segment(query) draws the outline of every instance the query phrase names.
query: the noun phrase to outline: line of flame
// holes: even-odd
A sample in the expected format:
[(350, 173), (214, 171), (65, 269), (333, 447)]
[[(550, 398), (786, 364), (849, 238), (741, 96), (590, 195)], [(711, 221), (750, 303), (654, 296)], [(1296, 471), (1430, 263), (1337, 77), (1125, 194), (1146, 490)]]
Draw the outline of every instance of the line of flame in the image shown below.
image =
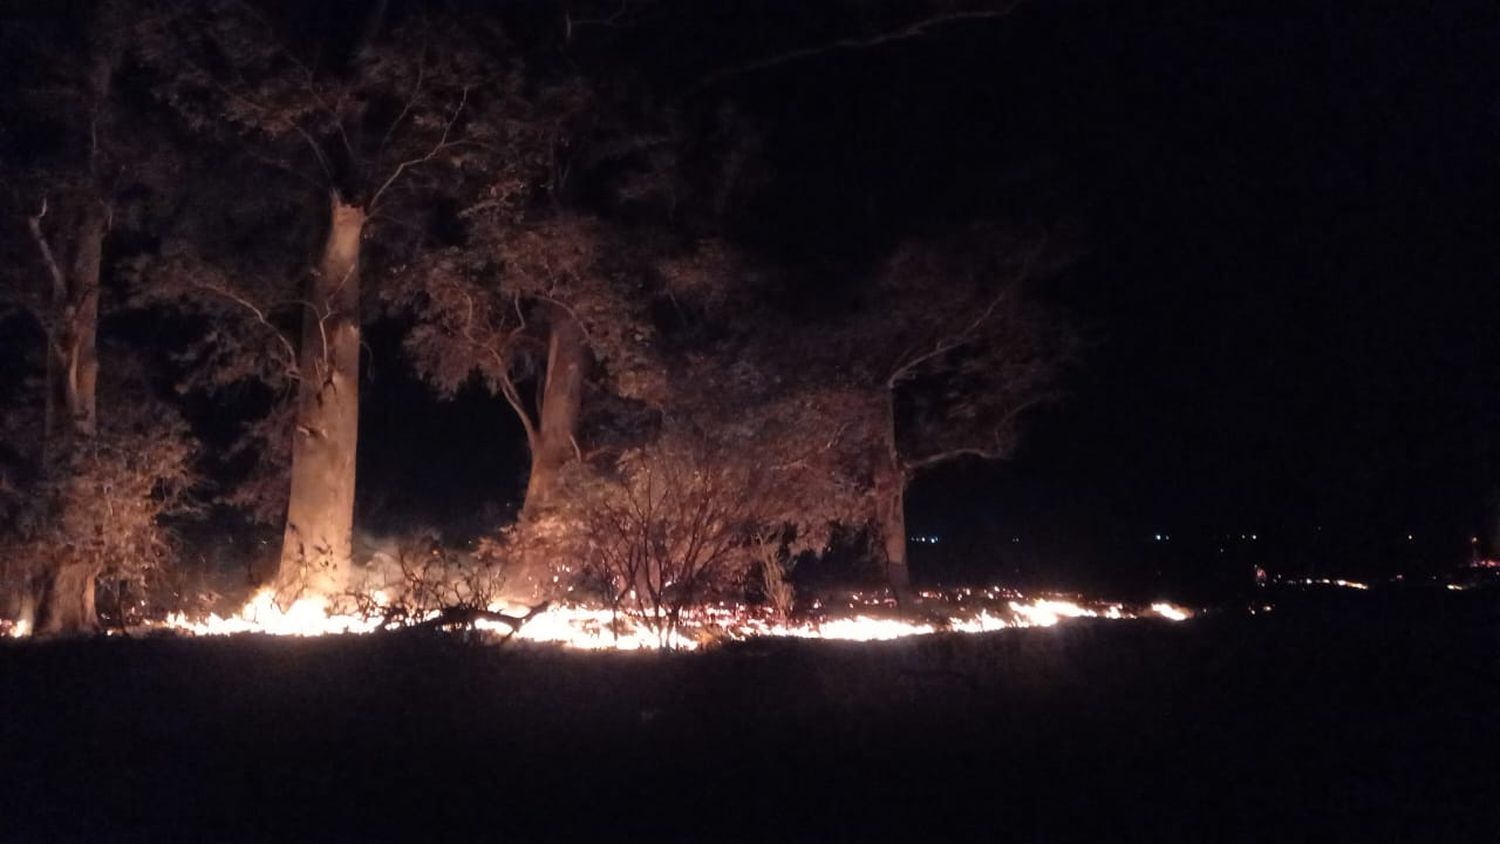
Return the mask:
[[(666, 647), (682, 650), (696, 649), (703, 640), (784, 637), (855, 641), (880, 641), (945, 632), (978, 633), (1020, 627), (1048, 627), (1073, 618), (1129, 619), (1148, 615), (1179, 622), (1192, 616), (1187, 609), (1160, 601), (1138, 615), (1115, 603), (1096, 609), (1068, 600), (1041, 598), (1028, 601), (1008, 600), (1009, 617), (985, 609), (933, 622), (871, 615), (866, 612), (790, 624), (777, 621), (750, 606), (708, 607), (697, 613), (691, 622), (663, 637), (646, 625), (627, 616), (616, 616), (607, 609), (572, 605), (553, 606), (536, 615), (515, 633), (516, 639), (583, 649), (639, 650)], [(330, 612), (328, 601), (315, 597), (302, 598), (282, 611), (267, 591), (256, 594), (237, 615), (222, 617), (215, 615), (195, 620), (179, 613), (166, 618), (166, 627), (195, 635), (227, 635), (249, 633), (296, 636), (369, 633), (381, 627), (376, 618)], [(508, 625), (483, 619), (474, 625), (479, 629), (508, 635)], [(886, 605), (886, 600), (871, 601), (857, 595), (849, 607)], [(491, 610), (517, 614), (517, 607), (497, 603)]]

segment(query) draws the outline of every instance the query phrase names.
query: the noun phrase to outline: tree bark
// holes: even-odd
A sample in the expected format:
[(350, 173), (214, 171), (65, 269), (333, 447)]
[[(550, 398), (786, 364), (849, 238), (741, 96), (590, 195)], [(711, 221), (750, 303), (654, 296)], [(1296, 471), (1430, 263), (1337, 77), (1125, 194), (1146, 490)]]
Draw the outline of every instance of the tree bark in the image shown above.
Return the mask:
[(346, 587), (351, 555), (358, 420), (359, 359), (360, 351), (359, 262), (362, 233), (366, 217), (363, 208), (345, 203), (336, 194), (332, 197), (329, 234), (318, 270), (308, 281), (299, 358), (299, 383), (291, 469), (292, 479), (281, 559), (273, 584), (278, 604), (285, 606), (303, 594), (336, 595)]
[(533, 514), (546, 507), (557, 493), (562, 470), (576, 455), (576, 435), (588, 358), (586, 339), (582, 326), (569, 314), (557, 309), (550, 321), (549, 351), (535, 447), (533, 452), (523, 512)]
[(887, 468), (877, 483), (877, 515), (886, 565), (886, 577), (888, 585), (900, 594), (911, 586), (907, 554), (907, 538), (904, 507), (905, 478), (898, 468)]
[(100, 202), (90, 201), (85, 204), (73, 246), (73, 259), (62, 275), (61, 283), (54, 283), (48, 332), (46, 434), (48, 443), (66, 444), (77, 438), (94, 436), (97, 428), (96, 393), (98, 362), (96, 346), (102, 248), (107, 223), (105, 210)]
[(83, 561), (65, 559), (48, 567), (44, 572), (37, 589), (35, 632), (39, 634), (73, 634), (91, 632), (99, 629), (95, 603), (95, 583), (99, 572), (95, 566)]
[(886, 393), (886, 435), (884, 464), (876, 474), (876, 514), (881, 535), (886, 565), (887, 584), (900, 596), (904, 596), (911, 585), (907, 553), (907, 538), (904, 507), (904, 499), (907, 477), (899, 452), (896, 434), (895, 401), (895, 386), (889, 384)]
[[(31, 228), (53, 280), (47, 325), (44, 450), (43, 459), (52, 471), (69, 465), (69, 458), (97, 433), (96, 393), (98, 376), (97, 331), (103, 242), (108, 226), (107, 210), (102, 202), (92, 199), (86, 200), (73, 235), (71, 259), (65, 267), (58, 262), (42, 231), (39, 216), (31, 221)], [(92, 632), (98, 627), (95, 599), (96, 565), (83, 560), (65, 557), (48, 562), (38, 573), (34, 586), (37, 615), (36, 632), (63, 634)]]

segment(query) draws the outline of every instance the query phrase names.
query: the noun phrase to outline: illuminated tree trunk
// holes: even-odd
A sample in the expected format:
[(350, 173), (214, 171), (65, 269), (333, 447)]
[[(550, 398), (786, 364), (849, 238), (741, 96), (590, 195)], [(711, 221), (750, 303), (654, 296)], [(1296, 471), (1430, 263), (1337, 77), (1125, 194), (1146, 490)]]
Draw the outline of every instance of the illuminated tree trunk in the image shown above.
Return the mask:
[[(66, 266), (58, 262), (42, 232), (39, 217), (31, 220), (31, 228), (53, 281), (47, 330), (44, 460), (49, 471), (66, 472), (97, 430), (96, 387), (99, 367), (96, 346), (102, 248), (107, 228), (107, 212), (100, 201), (86, 200), (73, 237), (71, 259)], [(95, 630), (98, 624), (94, 598), (97, 565), (66, 556), (52, 560), (39, 572), (34, 586), (37, 633), (74, 633)]]
[(558, 312), (551, 321), (548, 359), (536, 438), (523, 509), (529, 514), (545, 507), (557, 493), (562, 470), (577, 454), (576, 435), (588, 358), (586, 339), (582, 327), (570, 314)]
[(886, 565), (886, 576), (888, 584), (900, 593), (911, 585), (907, 557), (907, 538), (904, 507), (905, 478), (899, 469), (886, 469), (876, 484), (876, 507)]
[(43, 251), (44, 259), (53, 278), (47, 329), (46, 440), (49, 444), (65, 445), (80, 437), (93, 437), (97, 426), (96, 395), (98, 364), (96, 344), (102, 246), (107, 224), (105, 209), (99, 202), (88, 201), (75, 233), (71, 263), (66, 268), (57, 262), (41, 231), (40, 218), (32, 219), (32, 231)]
[(896, 431), (894, 385), (886, 390), (886, 435), (884, 465), (876, 472), (876, 513), (885, 557), (887, 583), (900, 595), (908, 589), (910, 581), (907, 553), (907, 540), (904, 499), (907, 477), (898, 449)]
[(307, 286), (299, 360), (299, 385), (291, 469), (292, 479), (282, 553), (274, 586), (283, 607), (304, 593), (334, 595), (345, 589), (351, 554), (358, 420), (359, 356), (360, 352), (359, 257), (365, 214), (362, 208), (344, 203), (336, 193), (332, 198), (330, 228), (320, 264)]
[(63, 559), (46, 569), (37, 587), (36, 618), (35, 632), (39, 634), (63, 634), (91, 632), (99, 628), (95, 605), (95, 582), (99, 572), (95, 566), (83, 561)]

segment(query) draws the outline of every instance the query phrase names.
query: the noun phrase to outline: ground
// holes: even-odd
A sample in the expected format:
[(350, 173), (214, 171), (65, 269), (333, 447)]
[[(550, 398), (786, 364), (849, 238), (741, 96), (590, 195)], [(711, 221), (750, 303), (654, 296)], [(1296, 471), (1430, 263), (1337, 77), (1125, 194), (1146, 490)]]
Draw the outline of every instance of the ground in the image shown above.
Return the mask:
[(759, 642), (699, 655), (587, 654), (469, 644), (450, 637), (408, 634), (311, 640), (160, 638), (0, 646), (0, 837), (6, 840), (642, 840), (1331, 840), (1491, 840), (1500, 823), (1500, 802), (1493, 793), (1500, 722), (1500, 606), (1493, 593), (1369, 594), (1352, 601), (1285, 604), (1269, 615), (1215, 614), (1182, 623), (1080, 621), (1053, 628), (860, 645), (823, 642)]

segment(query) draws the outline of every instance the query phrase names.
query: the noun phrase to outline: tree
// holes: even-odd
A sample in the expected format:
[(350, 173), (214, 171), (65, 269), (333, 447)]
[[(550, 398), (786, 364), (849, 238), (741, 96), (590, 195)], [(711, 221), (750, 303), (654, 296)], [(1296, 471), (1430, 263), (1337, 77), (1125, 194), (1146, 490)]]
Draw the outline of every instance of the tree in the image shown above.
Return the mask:
[[(583, 429), (589, 416), (584, 396), (659, 411), (672, 392), (655, 310), (669, 306), (680, 315), (719, 298), (737, 281), (737, 260), (721, 241), (678, 220), (677, 214), (703, 219), (723, 211), (733, 182), (743, 180), (742, 139), (735, 138), (709, 185), (688, 184), (679, 162), (688, 144), (672, 112), (624, 115), (620, 103), (588, 91), (575, 78), (566, 87), (565, 109), (554, 106), (559, 128), (549, 178), (483, 190), (456, 213), (462, 230), (446, 248), (432, 250), (400, 274), (390, 289), (395, 306), (415, 319), (405, 345), (417, 369), (441, 394), (450, 396), (472, 377), (506, 400), (522, 425), (531, 459), (522, 511), (526, 517), (538, 515), (557, 503), (566, 467), (595, 450)], [(527, 383), (536, 385), (534, 400), (523, 395)]]
[[(126, 11), (116, 3), (80, 10), (83, 27), (63, 26), (53, 17), (11, 19), (2, 37), (16, 45), (17, 54), (33, 53), (3, 104), (8, 121), (28, 129), (5, 150), (4, 173), (13, 190), (11, 200), (32, 248), (20, 265), (25, 273), (1, 303), (28, 315), (41, 330), (45, 374), (40, 399), (44, 410), (27, 439), (36, 446), (33, 476), (50, 504), (41, 508), (74, 528), (97, 535), (101, 524), (86, 525), (87, 503), (72, 497), (91, 495), (86, 477), (112, 447), (97, 439), (101, 426), (97, 395), (100, 372), (98, 335), (107, 240), (118, 197), (125, 194), (154, 163), (151, 151), (123, 127), (117, 80), (126, 42)], [(95, 628), (94, 582), (102, 567), (99, 556), (57, 544), (35, 575), (41, 627), (50, 632), (77, 632)]]
[(105, 604), (122, 624), (127, 617), (126, 596), (144, 597), (155, 577), (166, 570), (176, 549), (176, 538), (166, 520), (188, 514), (192, 508), (188, 493), (194, 478), (191, 468), (194, 448), (186, 426), (171, 407), (155, 399), (140, 361), (122, 348), (109, 348), (110, 367), (99, 385), (104, 412), (92, 434), (72, 441), (66, 450), (53, 450), (41, 461), (25, 461), (24, 450), (43, 446), (36, 410), (45, 402), (23, 402), (0, 417), (0, 432), (16, 452), (0, 456), (0, 462), (20, 466), (16, 484), (0, 484), (0, 565), (6, 569), (0, 579), (29, 592), (37, 634), (82, 633), (97, 627), (96, 595), (102, 585), (113, 599)]
[[(416, 318), (405, 345), (418, 371), (443, 394), (451, 395), (473, 376), (507, 401), (522, 425), (532, 459), (526, 490), (524, 513), (534, 514), (554, 503), (566, 464), (582, 454), (579, 430), (586, 381), (597, 367), (605, 372), (617, 393), (646, 400), (656, 391), (650, 345), (653, 332), (640, 282), (623, 263), (618, 235), (597, 220), (583, 215), (558, 214), (532, 222), (522, 219), (505, 226), (495, 216), (474, 225), (465, 244), (433, 252), (392, 287), (394, 305)], [(521, 391), (521, 380), (530, 377), (537, 383), (536, 398), (529, 402)]]
[[(337, 20), (333, 31), (315, 31), (311, 44), (297, 42), (298, 20), (275, 20), (255, 4), (238, 0), (204, 0), (169, 7), (141, 38), (141, 53), (157, 75), (156, 92), (190, 126), (204, 135), (233, 142), (268, 168), (290, 173), (327, 198), (321, 254), (298, 296), (302, 324), (295, 368), (297, 384), (290, 489), (281, 559), (273, 581), (282, 602), (305, 590), (338, 594), (350, 562), (358, 421), (362, 275), (369, 258), (390, 264), (423, 242), (423, 226), (403, 219), (403, 211), (421, 210), (423, 199), (477, 172), (497, 197), (533, 170), (551, 126), (532, 113), (519, 69), (490, 58), (507, 54), (505, 36), (485, 20), (388, 16), (386, 2), (370, 3), (365, 14)], [(269, 322), (264, 309), (246, 300), (259, 322)]]
[(1067, 325), (1032, 294), (1033, 287), (1057, 264), (1044, 239), (1018, 235), (992, 225), (975, 225), (958, 233), (905, 243), (886, 260), (871, 283), (864, 305), (833, 332), (831, 347), (842, 350), (840, 362), (868, 392), (858, 426), (874, 447), (873, 487), (875, 511), (890, 583), (900, 591), (909, 583), (904, 493), (915, 473), (963, 457), (991, 460), (1009, 456), (1016, 444), (1024, 412), (1056, 396), (1057, 378), (1076, 345)]
[(680, 341), (663, 415), (705, 433), (722, 453), (757, 461), (776, 477), (776, 494), (767, 499), (767, 536), (778, 537), (777, 527), (789, 528), (796, 552), (823, 550), (836, 526), (873, 528), (888, 581), (900, 592), (908, 586), (904, 491), (916, 473), (961, 458), (1000, 459), (1014, 449), (1024, 412), (1056, 396), (1060, 371), (1076, 343), (1066, 323), (1033, 294), (1037, 283), (1057, 270), (1060, 259), (1043, 239), (982, 223), (952, 233), (904, 243), (883, 260), (868, 279), (851, 291), (839, 291), (839, 306), (796, 313), (778, 305), (776, 273), (749, 273), (759, 279), (717, 287), (730, 295), (710, 309), (696, 340)]

